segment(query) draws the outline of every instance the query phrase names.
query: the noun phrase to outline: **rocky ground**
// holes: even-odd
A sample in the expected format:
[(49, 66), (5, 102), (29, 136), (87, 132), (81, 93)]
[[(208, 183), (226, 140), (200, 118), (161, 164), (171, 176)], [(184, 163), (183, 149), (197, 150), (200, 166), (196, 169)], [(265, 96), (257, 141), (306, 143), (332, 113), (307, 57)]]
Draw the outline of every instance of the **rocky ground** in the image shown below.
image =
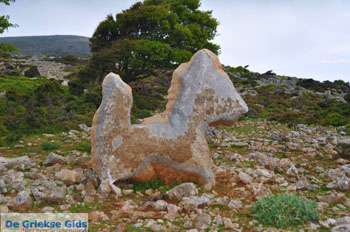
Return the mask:
[(168, 186), (158, 181), (146, 184), (132, 183), (117, 183), (111, 186), (101, 184), (91, 170), (89, 148), (90, 132), (88, 127), (81, 125), (81, 130), (58, 134), (47, 134), (24, 139), (12, 147), (4, 147), (0, 149), (0, 212), (84, 212), (89, 213), (91, 231), (247, 231), (280, 231), (274, 228), (266, 228), (253, 219), (248, 209), (255, 204), (259, 197), (282, 193), (295, 194), (307, 199), (317, 202), (320, 218), (318, 222), (310, 222), (298, 228), (290, 228), (289, 231), (350, 231), (350, 159), (339, 152), (339, 142), (346, 138), (345, 134), (338, 133), (335, 128), (327, 127), (298, 125), (294, 128), (289, 128), (282, 124), (259, 120), (242, 120), (232, 127), (222, 127), (208, 130), (208, 138), (213, 160), (213, 170), (216, 176), (216, 185), (210, 192), (192, 183), (173, 184)]

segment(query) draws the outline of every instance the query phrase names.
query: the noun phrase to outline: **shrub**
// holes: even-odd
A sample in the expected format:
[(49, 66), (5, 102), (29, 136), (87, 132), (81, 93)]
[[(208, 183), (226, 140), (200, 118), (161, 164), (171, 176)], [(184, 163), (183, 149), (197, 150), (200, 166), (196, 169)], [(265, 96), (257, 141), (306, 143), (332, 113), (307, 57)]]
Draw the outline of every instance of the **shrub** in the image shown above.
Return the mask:
[(158, 87), (156, 91), (161, 94), (163, 95), (167, 95), (168, 91), (168, 88), (161, 86), (159, 87)]
[(90, 153), (91, 149), (91, 147), (90, 142), (86, 141), (83, 141), (77, 144), (76, 145), (74, 148), (74, 149), (82, 152), (86, 152)]
[(68, 83), (69, 88), (69, 92), (72, 96), (73, 95), (79, 96), (84, 93), (84, 87), (78, 79), (75, 78), (71, 80)]
[(345, 118), (343, 116), (336, 112), (332, 113), (329, 113), (326, 118), (326, 122), (331, 125), (335, 126), (339, 126), (344, 124), (345, 120)]
[(273, 226), (277, 228), (285, 228), (293, 226), (297, 226), (309, 221), (317, 221), (319, 218), (319, 214), (317, 210), (317, 204), (311, 201), (305, 200), (299, 196), (293, 195), (282, 194), (277, 196), (269, 196), (261, 198), (257, 203), (257, 204), (250, 208), (251, 215), (263, 225), (266, 226)]
[(137, 117), (142, 119), (145, 118), (153, 116), (152, 115), (149, 111), (145, 110), (142, 110), (141, 112), (137, 114)]
[(350, 93), (347, 93), (344, 98), (347, 102), (349, 105), (350, 103)]
[(39, 77), (40, 75), (40, 73), (37, 67), (38, 66), (31, 66), (29, 69), (24, 72), (24, 76), (31, 78), (35, 77)]
[(44, 142), (42, 144), (42, 148), (45, 150), (55, 150), (59, 148), (59, 147), (56, 143)]

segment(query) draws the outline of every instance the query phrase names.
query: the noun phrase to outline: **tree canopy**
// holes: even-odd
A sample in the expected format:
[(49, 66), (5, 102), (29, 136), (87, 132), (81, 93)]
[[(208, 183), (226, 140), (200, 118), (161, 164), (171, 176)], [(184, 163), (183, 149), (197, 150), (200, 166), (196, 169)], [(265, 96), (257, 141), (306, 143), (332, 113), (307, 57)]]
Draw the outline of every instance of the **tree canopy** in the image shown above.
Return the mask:
[[(0, 34), (1, 34), (6, 30), (11, 27), (15, 27), (18, 26), (9, 22), (9, 16), (7, 15), (3, 15), (1, 16), (0, 17)], [(2, 3), (9, 6), (10, 2), (15, 2), (15, 0), (0, 0), (0, 4)]]
[[(79, 74), (80, 79), (100, 82), (107, 73), (112, 71), (120, 74), (125, 81), (128, 82), (144, 77), (153, 73), (156, 68), (167, 68), (175, 66), (189, 59), (196, 51), (205, 48), (209, 49), (216, 53), (219, 53), (219, 46), (211, 42), (217, 33), (218, 21), (212, 17), (212, 12), (199, 10), (200, 4), (200, 0), (144, 0), (146, 1), (136, 3), (129, 8), (116, 15), (116, 17), (109, 15), (99, 24), (90, 40), (90, 45), (93, 55), (90, 61), (89, 70)], [(91, 74), (94, 68), (97, 72), (95, 75)], [(90, 76), (85, 76), (88, 72)]]
[[(0, 34), (1, 34), (11, 27), (17, 27), (17, 25), (15, 24), (10, 23), (9, 20), (10, 17), (7, 15), (4, 15), (0, 16)], [(18, 49), (14, 46), (10, 44), (8, 44), (0, 43), (0, 55), (9, 53), (17, 50)], [(2, 3), (9, 6), (10, 2), (15, 2), (15, 0), (0, 0), (0, 4)]]

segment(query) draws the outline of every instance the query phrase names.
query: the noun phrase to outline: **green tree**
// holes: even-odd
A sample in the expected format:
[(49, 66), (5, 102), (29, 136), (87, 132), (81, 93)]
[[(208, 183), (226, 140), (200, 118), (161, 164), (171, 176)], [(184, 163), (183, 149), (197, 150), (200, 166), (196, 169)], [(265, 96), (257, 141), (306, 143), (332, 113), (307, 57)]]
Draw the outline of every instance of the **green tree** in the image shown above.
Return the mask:
[[(0, 16), (0, 34), (1, 34), (11, 27), (17, 27), (17, 25), (15, 24), (10, 23), (9, 20), (10, 17), (7, 15), (4, 15)], [(0, 46), (0, 55), (8, 54), (14, 51), (18, 50), (16, 47), (10, 44), (1, 43)], [(15, 0), (0, 0), (0, 4), (2, 3), (9, 6), (10, 2), (15, 2)]]
[(127, 83), (153, 74), (155, 69), (160, 68), (171, 68), (187, 60), (197, 51), (204, 48), (209, 49), (218, 54), (219, 50), (219, 45), (210, 42), (217, 33), (216, 29), (218, 25), (218, 21), (212, 17), (212, 12), (199, 10), (200, 4), (200, 0), (144, 0), (146, 1), (136, 3), (129, 8), (121, 13), (117, 14), (115, 18), (109, 14), (106, 19), (99, 24), (90, 40), (90, 45), (93, 55), (87, 68), (78, 74), (79, 79), (84, 83), (88, 82), (93, 83), (100, 83), (105, 75), (112, 71), (120, 74)]

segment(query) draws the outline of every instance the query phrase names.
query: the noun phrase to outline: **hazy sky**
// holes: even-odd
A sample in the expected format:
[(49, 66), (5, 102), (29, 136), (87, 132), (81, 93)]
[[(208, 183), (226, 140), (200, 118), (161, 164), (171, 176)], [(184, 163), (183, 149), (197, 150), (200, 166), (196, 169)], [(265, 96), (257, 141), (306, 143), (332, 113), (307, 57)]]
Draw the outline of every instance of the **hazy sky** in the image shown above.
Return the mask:
[[(272, 70), (278, 74), (323, 80), (334, 80), (341, 79), (350, 82), (350, 0), (202, 0), (201, 10), (213, 10), (213, 16), (219, 20), (218, 35), (214, 41), (221, 45), (220, 61), (224, 64), (234, 66), (249, 65), (251, 70), (261, 72)], [(0, 15), (7, 14), (11, 16), (11, 22), (18, 24), (19, 28), (12, 28), (0, 36), (49, 35), (58, 34), (91, 36), (100, 21), (104, 19), (107, 14), (115, 14), (127, 8), (135, 2), (135, 0), (18, 0), (9, 6), (0, 5)]]

